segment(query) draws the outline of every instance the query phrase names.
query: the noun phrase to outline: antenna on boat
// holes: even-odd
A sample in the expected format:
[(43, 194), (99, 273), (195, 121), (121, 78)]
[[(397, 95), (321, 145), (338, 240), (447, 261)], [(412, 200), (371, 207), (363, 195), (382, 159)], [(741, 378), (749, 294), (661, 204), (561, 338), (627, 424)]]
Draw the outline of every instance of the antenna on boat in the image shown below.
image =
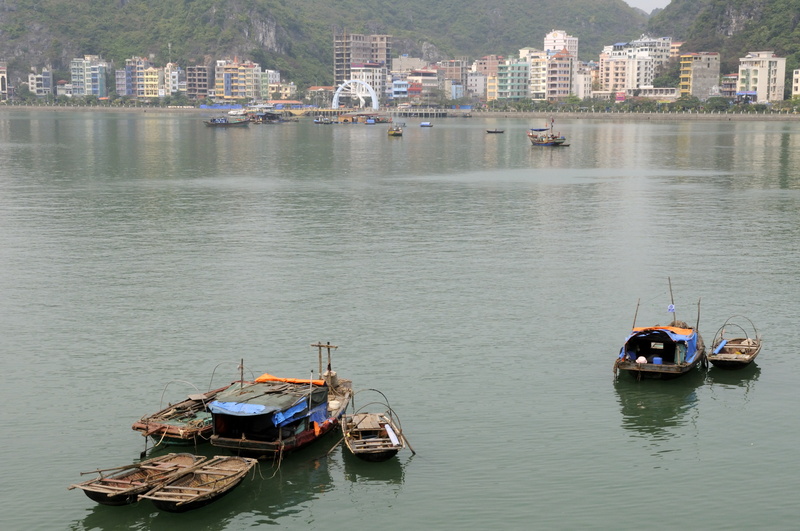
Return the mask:
[(243, 357), (240, 362), (239, 368), (240, 370), (240, 390), (243, 386), (243, 369), (244, 371)]
[(638, 311), (640, 303), (640, 299), (637, 299), (637, 303), (634, 317), (632, 329), (635, 328), (636, 320), (638, 315)]

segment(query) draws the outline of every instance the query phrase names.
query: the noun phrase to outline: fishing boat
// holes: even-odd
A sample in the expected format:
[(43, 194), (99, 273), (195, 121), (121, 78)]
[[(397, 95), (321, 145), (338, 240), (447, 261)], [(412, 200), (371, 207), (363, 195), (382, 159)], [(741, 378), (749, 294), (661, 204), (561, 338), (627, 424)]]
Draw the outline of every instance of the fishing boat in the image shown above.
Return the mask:
[(214, 117), (204, 121), (204, 124), (209, 127), (240, 127), (249, 125), (250, 121), (248, 116), (232, 116), (224, 116)]
[(698, 322), (695, 328), (675, 318), (674, 300), (667, 308), (672, 315), (672, 321), (667, 325), (658, 325), (647, 327), (636, 327), (636, 317), (634, 317), (634, 324), (624, 343), (614, 364), (615, 375), (620, 371), (627, 372), (637, 378), (669, 379), (681, 376), (696, 368), (700, 364), (707, 365), (704, 342), (698, 331), (699, 321), (699, 301), (698, 305)]
[[(317, 343), (311, 346), (319, 348), (319, 379), (280, 378), (267, 373), (262, 375), (253, 382), (235, 384), (220, 394), (208, 405), (212, 415), (214, 432), (210, 439), (212, 446), (226, 449), (236, 454), (263, 459), (278, 459), (285, 453), (304, 447), (320, 438), (338, 425), (352, 394), (351, 380), (341, 379), (331, 368), (331, 349), (337, 349), (336, 345)], [(327, 349), (328, 357), (327, 371), (322, 372), (322, 349)]]
[[(98, 477), (88, 481), (71, 485), (68, 490), (77, 488), (82, 489), (89, 498), (103, 505), (118, 506), (134, 503), (139, 495), (184, 473), (192, 467), (200, 464), (207, 458), (185, 453), (172, 453), (136, 463), (81, 474), (98, 473)], [(113, 472), (107, 476), (104, 472)]]
[[(708, 356), (708, 360), (715, 367), (726, 369), (741, 369), (746, 367), (754, 361), (762, 349), (762, 339), (755, 326), (746, 316), (733, 316), (726, 321), (716, 334), (712, 342), (711, 351)], [(733, 319), (742, 319), (748, 322), (753, 335), (744, 327), (736, 323)], [(736, 332), (730, 333), (732, 328)]]
[(430, 122), (421, 122), (420, 125), (420, 127), (433, 127), (433, 124)]
[[(144, 416), (132, 425), (132, 429), (153, 440), (156, 446), (161, 445), (195, 445), (206, 442), (213, 432), (212, 417), (207, 405), (219, 394), (233, 384), (231, 384), (203, 393), (189, 394), (187, 398), (177, 403), (169, 405), (152, 414)], [(174, 382), (169, 382), (162, 393), (162, 402), (168, 386)]]
[(566, 139), (559, 131), (558, 133), (554, 132), (554, 118), (551, 118), (549, 127), (541, 128), (532, 128), (528, 130), (527, 135), (531, 142), (534, 146), (553, 147), (565, 147), (570, 145), (566, 143)]
[[(365, 461), (376, 462), (385, 461), (393, 457), (407, 445), (399, 420), (386, 399), (385, 395), (376, 389), (368, 389), (378, 393), (384, 398), (384, 402), (373, 402), (366, 404), (351, 414), (344, 414), (342, 418), (342, 426), (344, 442), (349, 451), (355, 456)], [(377, 404), (384, 410), (377, 412), (369, 412)]]
[(227, 495), (243, 481), (249, 471), (257, 464), (257, 460), (253, 459), (231, 456), (217, 456), (183, 474), (155, 487), (146, 493), (139, 496), (140, 500), (145, 499), (150, 500), (160, 510), (170, 512), (184, 512), (205, 506)]
[(491, 130), (486, 130), (487, 134), (503, 134), (504, 132), (504, 130), (500, 129), (493, 129)]
[(390, 126), (388, 130), (388, 135), (391, 137), (399, 137), (403, 135), (403, 129), (401, 125), (399, 124), (395, 124), (391, 126)]

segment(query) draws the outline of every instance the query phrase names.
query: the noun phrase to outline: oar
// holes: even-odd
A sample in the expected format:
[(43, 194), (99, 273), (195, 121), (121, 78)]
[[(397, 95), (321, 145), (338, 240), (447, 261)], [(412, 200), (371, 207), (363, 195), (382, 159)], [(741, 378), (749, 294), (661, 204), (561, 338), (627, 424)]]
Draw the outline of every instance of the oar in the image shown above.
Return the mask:
[(342, 438), (340, 438), (326, 454), (326, 456), (328, 456), (343, 442), (344, 438), (343, 436)]

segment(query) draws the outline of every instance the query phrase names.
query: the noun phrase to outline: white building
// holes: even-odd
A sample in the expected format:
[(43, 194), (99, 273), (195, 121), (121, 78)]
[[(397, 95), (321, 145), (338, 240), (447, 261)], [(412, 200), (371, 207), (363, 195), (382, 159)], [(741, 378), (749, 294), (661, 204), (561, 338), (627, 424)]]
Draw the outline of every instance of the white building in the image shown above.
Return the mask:
[(567, 34), (564, 30), (553, 30), (544, 37), (544, 51), (550, 56), (560, 52), (565, 49), (572, 56), (577, 59), (578, 55), (579, 38)]
[(548, 61), (548, 55), (546, 51), (540, 50), (533, 48), (523, 48), (519, 50), (520, 59), (527, 61), (530, 65), (529, 93), (529, 97), (534, 100), (546, 100), (547, 67)]
[(742, 98), (749, 98), (751, 102), (765, 103), (772, 101), (780, 101), (784, 99), (786, 58), (776, 57), (773, 51), (749, 52), (745, 57), (740, 59), (737, 97)]

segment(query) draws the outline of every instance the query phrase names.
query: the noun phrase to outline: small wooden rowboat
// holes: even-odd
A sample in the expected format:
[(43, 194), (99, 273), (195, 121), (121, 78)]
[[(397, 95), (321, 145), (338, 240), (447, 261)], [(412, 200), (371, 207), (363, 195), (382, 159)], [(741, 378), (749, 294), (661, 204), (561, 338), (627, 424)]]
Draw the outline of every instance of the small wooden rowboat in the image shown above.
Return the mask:
[[(762, 345), (762, 339), (752, 322), (745, 316), (733, 316), (726, 321), (716, 334), (712, 343), (712, 348), (708, 358), (714, 367), (725, 369), (741, 369), (752, 363), (761, 351)], [(752, 338), (747, 330), (732, 320), (741, 318), (749, 323), (753, 333)], [(735, 330), (732, 338), (730, 334), (726, 338), (726, 328)]]
[[(400, 426), (399, 421), (387, 401), (380, 403), (387, 410), (384, 412), (374, 413), (361, 411), (379, 403), (375, 402), (367, 404), (354, 413), (343, 415), (342, 426), (345, 445), (353, 455), (365, 461), (378, 462), (385, 461), (395, 456), (399, 451), (407, 446), (407, 441)], [(367, 391), (375, 391), (385, 397), (381, 392), (374, 389), (368, 389)]]
[(257, 463), (256, 459), (231, 456), (216, 456), (210, 460), (169, 481), (154, 488), (145, 494), (140, 495), (138, 499), (150, 499), (159, 510), (171, 512), (184, 512), (202, 507), (213, 502), (229, 493), (242, 482), (246, 475)]
[[(103, 505), (119, 506), (135, 502), (140, 494), (144, 493), (159, 485), (184, 473), (190, 468), (201, 463), (206, 458), (186, 453), (172, 453), (137, 463), (108, 469), (93, 471), (98, 473), (99, 477), (85, 482), (71, 485), (68, 490), (76, 488), (82, 489), (89, 498)], [(109, 476), (102, 473), (113, 471)]]

